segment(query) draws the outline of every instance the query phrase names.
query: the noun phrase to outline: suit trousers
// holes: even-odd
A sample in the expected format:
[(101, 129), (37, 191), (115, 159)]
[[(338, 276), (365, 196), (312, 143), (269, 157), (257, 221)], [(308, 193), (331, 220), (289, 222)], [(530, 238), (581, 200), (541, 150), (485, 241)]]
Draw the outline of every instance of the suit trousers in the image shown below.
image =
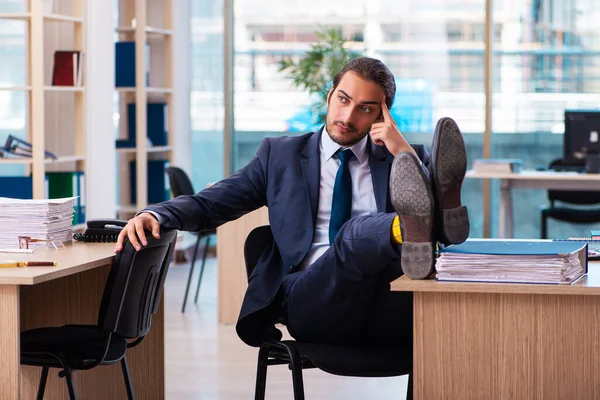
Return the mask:
[(390, 292), (390, 282), (402, 275), (400, 256), (401, 246), (391, 242), (391, 225), (396, 213), (376, 213), (350, 219), (342, 227), (330, 248), (318, 259), (305, 270), (286, 275), (283, 281), (284, 295), (283, 318), (291, 335), (297, 340), (318, 343), (364, 347), (391, 347), (410, 348), (412, 344), (412, 330), (413, 312), (411, 292)]

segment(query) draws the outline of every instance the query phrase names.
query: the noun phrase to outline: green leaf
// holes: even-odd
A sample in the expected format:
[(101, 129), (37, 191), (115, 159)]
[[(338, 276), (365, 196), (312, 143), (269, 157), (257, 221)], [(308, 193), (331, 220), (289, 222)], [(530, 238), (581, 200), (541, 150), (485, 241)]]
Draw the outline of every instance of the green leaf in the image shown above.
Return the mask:
[(344, 65), (353, 59), (363, 55), (361, 51), (347, 49), (342, 29), (338, 27), (320, 27), (315, 33), (319, 41), (311, 45), (310, 49), (302, 56), (297, 59), (286, 57), (279, 61), (279, 71), (285, 73), (288, 78), (292, 80), (295, 87), (305, 90), (311, 95), (318, 96), (311, 106), (311, 111), (319, 116), (317, 120), (321, 123), (325, 121), (326, 113), (326, 101), (330, 86), (336, 73), (340, 71)]

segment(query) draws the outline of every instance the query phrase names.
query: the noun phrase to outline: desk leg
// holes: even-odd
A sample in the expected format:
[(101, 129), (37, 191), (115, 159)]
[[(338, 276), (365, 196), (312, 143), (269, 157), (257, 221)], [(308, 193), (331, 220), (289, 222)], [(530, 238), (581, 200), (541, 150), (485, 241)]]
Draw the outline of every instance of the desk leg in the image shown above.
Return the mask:
[(416, 292), (414, 298), (415, 315), (414, 338), (414, 399), (487, 399), (491, 400), (510, 399), (600, 399), (600, 352), (597, 347), (600, 342), (600, 325), (596, 322), (600, 305), (600, 296), (455, 293), (437, 292)]
[(0, 362), (0, 399), (13, 400), (19, 399), (20, 391), (20, 365), (19, 342), (20, 338), (19, 301), (19, 286), (15, 285), (0, 285), (0, 347), (1, 351)]
[(501, 182), (501, 198), (498, 221), (499, 227), (499, 238), (513, 238), (514, 233), (513, 230), (513, 208), (511, 190), (511, 185), (510, 180), (502, 179)]

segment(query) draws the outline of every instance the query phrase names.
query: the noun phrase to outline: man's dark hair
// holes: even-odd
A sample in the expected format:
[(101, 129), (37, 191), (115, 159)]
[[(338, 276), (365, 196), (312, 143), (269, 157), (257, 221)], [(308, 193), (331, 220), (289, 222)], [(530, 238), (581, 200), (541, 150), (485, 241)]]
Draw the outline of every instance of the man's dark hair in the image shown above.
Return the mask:
[(359, 57), (346, 64), (334, 77), (332, 86), (332, 90), (336, 89), (344, 74), (349, 71), (352, 71), (364, 79), (375, 83), (381, 86), (384, 91), (386, 98), (386, 103), (389, 109), (391, 109), (396, 91), (396, 87), (394, 77), (386, 65), (379, 60), (367, 57)]

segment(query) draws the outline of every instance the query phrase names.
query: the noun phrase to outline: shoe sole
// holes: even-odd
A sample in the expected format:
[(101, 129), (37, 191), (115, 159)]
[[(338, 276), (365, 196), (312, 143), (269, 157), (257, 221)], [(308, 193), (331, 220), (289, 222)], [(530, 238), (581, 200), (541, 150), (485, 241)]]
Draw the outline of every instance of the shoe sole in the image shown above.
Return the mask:
[(396, 156), (392, 165), (390, 177), (390, 196), (392, 204), (399, 217), (402, 236), (401, 263), (403, 272), (412, 279), (424, 279), (431, 275), (434, 269), (433, 245), (432, 241), (434, 210), (434, 198), (426, 176), (420, 166), (419, 160), (412, 153), (401, 153)]
[(432, 147), (431, 164), (431, 171), (434, 194), (437, 206), (436, 221), (439, 227), (439, 233), (441, 241), (448, 244), (455, 244), (462, 243), (468, 238), (470, 227), (467, 207), (461, 205), (461, 188), (467, 168), (467, 162), (466, 147), (460, 130), (453, 119), (446, 117), (439, 120), (436, 126)]

